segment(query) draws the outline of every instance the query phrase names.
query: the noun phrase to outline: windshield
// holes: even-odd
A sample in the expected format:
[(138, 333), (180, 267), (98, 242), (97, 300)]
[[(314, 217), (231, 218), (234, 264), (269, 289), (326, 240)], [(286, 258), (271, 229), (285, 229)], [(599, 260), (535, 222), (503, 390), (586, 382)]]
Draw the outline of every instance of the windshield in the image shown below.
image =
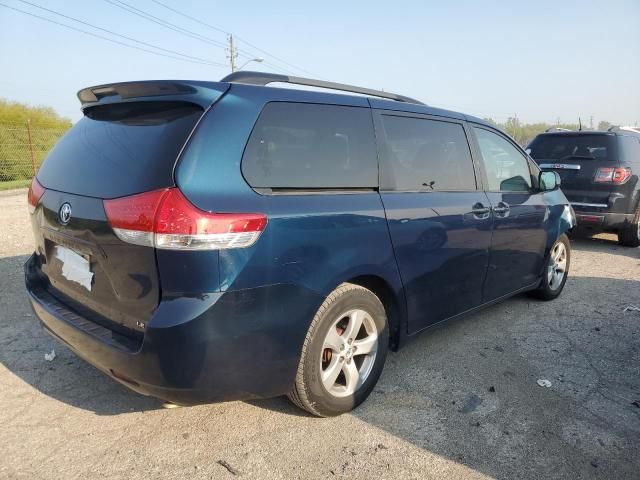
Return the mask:
[(531, 151), (530, 156), (535, 159), (556, 160), (615, 160), (615, 136), (603, 134), (602, 135), (586, 134), (569, 135), (563, 134), (561, 135), (540, 135), (534, 139), (532, 143), (528, 147)]

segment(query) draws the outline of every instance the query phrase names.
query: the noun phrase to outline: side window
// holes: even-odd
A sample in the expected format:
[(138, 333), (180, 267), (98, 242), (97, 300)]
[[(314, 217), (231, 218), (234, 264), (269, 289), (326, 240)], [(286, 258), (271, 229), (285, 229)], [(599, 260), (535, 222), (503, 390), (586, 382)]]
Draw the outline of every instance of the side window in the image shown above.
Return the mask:
[(622, 151), (621, 160), (633, 164), (640, 164), (640, 136), (619, 136), (620, 142), (622, 147), (620, 150)]
[(531, 190), (531, 174), (526, 157), (514, 146), (500, 135), (484, 129), (474, 127), (478, 141), (487, 177), (489, 191), (514, 191), (519, 192)]
[(529, 158), (527, 160), (531, 177), (531, 181), (534, 189), (539, 190), (539, 178), (541, 170), (538, 166), (533, 159)]
[(463, 127), (457, 123), (409, 117), (381, 115), (387, 142), (387, 169), (383, 169), (384, 183), (392, 185), (394, 190), (425, 191), (467, 191), (476, 189), (475, 175), (469, 147)]
[(373, 188), (378, 186), (378, 167), (371, 111), (367, 108), (282, 102), (273, 102), (266, 105), (259, 117), (248, 141), (242, 161), (242, 172), (249, 184), (255, 188)]

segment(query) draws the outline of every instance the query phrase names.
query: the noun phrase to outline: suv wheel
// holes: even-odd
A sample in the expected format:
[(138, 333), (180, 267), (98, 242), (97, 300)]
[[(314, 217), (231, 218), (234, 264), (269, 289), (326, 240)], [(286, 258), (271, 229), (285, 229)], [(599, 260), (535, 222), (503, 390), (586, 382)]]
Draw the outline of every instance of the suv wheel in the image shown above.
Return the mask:
[(626, 223), (622, 229), (618, 233), (618, 240), (620, 245), (631, 247), (636, 247), (640, 246), (640, 208), (638, 208), (635, 214), (632, 222)]
[(385, 309), (377, 296), (365, 288), (354, 284), (344, 283), (331, 293), (320, 307), (311, 324), (305, 340), (294, 386), (288, 396), (293, 403), (313, 414), (320, 417), (334, 416), (350, 411), (366, 399), (375, 385), (383, 369), (388, 348), (389, 338)]
[(558, 297), (562, 291), (567, 280), (570, 264), (570, 243), (566, 234), (562, 234), (551, 248), (540, 286), (535, 290), (531, 292), (533, 296), (543, 300), (552, 300)]

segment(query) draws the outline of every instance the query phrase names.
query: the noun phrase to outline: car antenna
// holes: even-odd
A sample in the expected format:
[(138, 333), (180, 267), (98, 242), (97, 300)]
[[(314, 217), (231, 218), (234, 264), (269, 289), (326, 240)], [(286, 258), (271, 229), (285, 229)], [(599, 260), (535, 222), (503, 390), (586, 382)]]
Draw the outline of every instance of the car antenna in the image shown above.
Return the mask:
[(579, 116), (579, 131), (582, 131), (582, 128), (581, 119)]

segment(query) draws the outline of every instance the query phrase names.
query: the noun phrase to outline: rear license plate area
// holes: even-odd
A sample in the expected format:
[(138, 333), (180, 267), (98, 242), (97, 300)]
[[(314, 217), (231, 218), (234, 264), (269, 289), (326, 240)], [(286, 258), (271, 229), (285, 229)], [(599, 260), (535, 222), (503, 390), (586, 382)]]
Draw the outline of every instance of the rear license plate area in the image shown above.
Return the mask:
[(49, 263), (53, 259), (59, 262), (60, 274), (63, 278), (80, 286), (90, 292), (92, 288), (94, 274), (91, 270), (91, 259), (90, 255), (82, 253), (62, 245), (52, 244), (48, 250)]

